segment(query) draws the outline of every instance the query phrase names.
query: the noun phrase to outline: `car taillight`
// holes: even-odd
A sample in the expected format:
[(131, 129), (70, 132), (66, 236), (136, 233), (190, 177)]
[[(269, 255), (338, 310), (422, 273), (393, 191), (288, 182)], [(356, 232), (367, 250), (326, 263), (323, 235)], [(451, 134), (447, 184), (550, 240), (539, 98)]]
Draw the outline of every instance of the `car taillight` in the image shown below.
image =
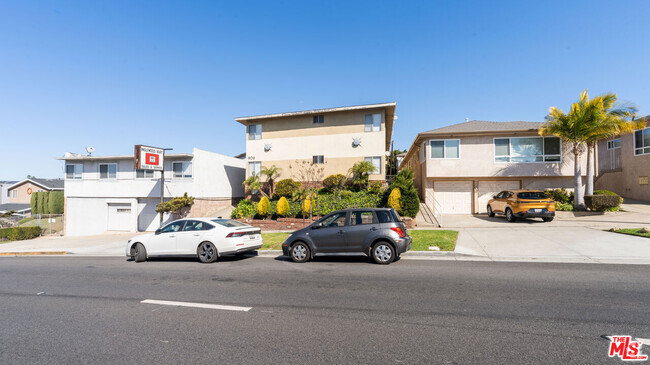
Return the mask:
[(261, 234), (261, 231), (244, 231), (242, 232), (232, 232), (227, 235), (226, 238), (237, 237), (241, 237), (247, 235)]
[(406, 237), (405, 236), (405, 234), (402, 228), (400, 227), (392, 227), (391, 230), (397, 233), (402, 238)]

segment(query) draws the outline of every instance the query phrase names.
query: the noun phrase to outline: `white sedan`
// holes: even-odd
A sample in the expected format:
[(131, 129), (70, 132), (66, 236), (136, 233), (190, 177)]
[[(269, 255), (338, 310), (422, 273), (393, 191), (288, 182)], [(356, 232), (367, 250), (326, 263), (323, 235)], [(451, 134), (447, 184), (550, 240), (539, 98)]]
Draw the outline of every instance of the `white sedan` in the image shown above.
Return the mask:
[(216, 261), (219, 256), (230, 254), (235, 254), (258, 249), (262, 247), (263, 242), (260, 229), (231, 219), (213, 218), (188, 218), (174, 221), (151, 233), (139, 235), (129, 240), (126, 246), (126, 256), (132, 258), (137, 262), (141, 262), (152, 256), (196, 256), (202, 263), (210, 263)]

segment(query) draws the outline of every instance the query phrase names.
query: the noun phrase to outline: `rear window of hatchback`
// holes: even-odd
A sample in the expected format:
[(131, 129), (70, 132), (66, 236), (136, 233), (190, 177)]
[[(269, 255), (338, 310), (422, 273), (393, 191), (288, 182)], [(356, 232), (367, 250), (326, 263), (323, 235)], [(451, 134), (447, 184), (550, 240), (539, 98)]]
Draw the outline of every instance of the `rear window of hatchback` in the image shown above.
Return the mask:
[(516, 195), (520, 199), (550, 199), (548, 195), (542, 192), (521, 192)]

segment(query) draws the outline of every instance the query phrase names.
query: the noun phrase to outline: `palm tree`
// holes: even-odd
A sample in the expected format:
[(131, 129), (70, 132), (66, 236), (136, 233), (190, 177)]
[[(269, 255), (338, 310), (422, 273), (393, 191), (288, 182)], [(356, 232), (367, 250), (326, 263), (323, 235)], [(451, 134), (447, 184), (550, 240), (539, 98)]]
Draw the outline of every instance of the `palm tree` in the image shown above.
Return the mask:
[(613, 108), (617, 98), (615, 94), (606, 94), (590, 100), (586, 90), (581, 93), (579, 101), (572, 104), (571, 109), (568, 114), (555, 107), (549, 108), (549, 114), (545, 117), (546, 123), (539, 129), (539, 134), (543, 136), (556, 136), (571, 144), (574, 157), (574, 208), (578, 210), (585, 210), (582, 182), (582, 174), (581, 157), (586, 148), (588, 152), (587, 183), (588, 193), (593, 193), (593, 149), (597, 140), (604, 138), (630, 132), (638, 126), (638, 122), (627, 121), (634, 118), (635, 108), (629, 107)]
[(588, 103), (588, 96), (585, 90), (582, 92), (580, 100), (572, 105), (569, 114), (565, 113), (560, 109), (552, 106), (549, 110), (549, 114), (545, 117), (546, 121), (539, 130), (539, 134), (543, 136), (556, 136), (567, 142), (571, 145), (574, 156), (574, 208), (577, 210), (585, 210), (582, 182), (582, 172), (581, 157), (584, 152), (589, 133), (590, 122), (596, 112), (596, 108)]
[(375, 166), (369, 161), (361, 161), (356, 163), (350, 168), (348, 172), (352, 177), (352, 184), (359, 188), (367, 188), (369, 176), (369, 174), (376, 171)]
[(249, 193), (254, 194), (252, 193), (260, 192), (263, 196), (270, 197), (263, 191), (262, 187), (262, 183), (258, 174), (254, 173), (253, 173), (241, 184), (245, 186), (246, 192)]
[(272, 165), (268, 167), (262, 167), (261, 170), (261, 175), (266, 176), (266, 182), (268, 183), (269, 187), (269, 195), (272, 196), (273, 192), (274, 184), (274, 180), (278, 178), (281, 174), (281, 168), (276, 167), (275, 165)]
[(602, 139), (614, 137), (632, 132), (637, 129), (643, 128), (644, 124), (644, 120), (635, 120), (636, 116), (637, 108), (633, 106), (616, 106), (617, 95), (613, 93), (607, 93), (590, 100), (589, 103), (593, 103), (598, 109), (598, 113), (594, 114), (595, 119), (591, 121), (591, 126), (587, 141), (587, 166), (585, 195), (592, 195), (594, 190), (594, 165), (595, 147), (598, 141)]

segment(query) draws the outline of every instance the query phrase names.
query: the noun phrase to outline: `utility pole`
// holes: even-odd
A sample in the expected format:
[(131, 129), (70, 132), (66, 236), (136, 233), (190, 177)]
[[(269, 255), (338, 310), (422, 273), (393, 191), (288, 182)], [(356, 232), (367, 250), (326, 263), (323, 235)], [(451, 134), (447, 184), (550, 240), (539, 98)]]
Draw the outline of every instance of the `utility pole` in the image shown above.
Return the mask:
[[(164, 201), (164, 186), (165, 180), (164, 157), (165, 151), (172, 150), (174, 149), (172, 148), (162, 148), (163, 152), (163, 161), (161, 173), (160, 184), (160, 203), (162, 204)], [(160, 216), (160, 227), (162, 227), (163, 221), (163, 214), (161, 211)]]

